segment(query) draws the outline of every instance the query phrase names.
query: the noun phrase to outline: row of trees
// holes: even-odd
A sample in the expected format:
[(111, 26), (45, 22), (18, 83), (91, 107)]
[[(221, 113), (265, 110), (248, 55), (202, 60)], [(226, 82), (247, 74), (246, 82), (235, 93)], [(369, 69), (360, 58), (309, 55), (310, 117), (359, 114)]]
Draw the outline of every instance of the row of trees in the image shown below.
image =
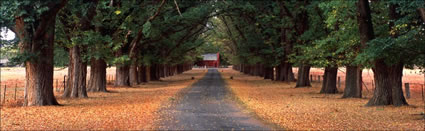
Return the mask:
[[(239, 71), (254, 75), (263, 76), (267, 79), (290, 82), (297, 80), (297, 87), (310, 87), (309, 76), (310, 67), (325, 67), (325, 75), (321, 93), (336, 93), (336, 76), (338, 67), (346, 67), (347, 73), (344, 98), (361, 97), (362, 68), (372, 68), (375, 74), (376, 87), (374, 95), (367, 105), (407, 105), (402, 90), (401, 78), (403, 67), (425, 67), (424, 25), (425, 14), (423, 1), (370, 1), (366, 0), (350, 1), (316, 1), (310, 0), (288, 1), (229, 0), (223, 1), (139, 0), (48, 0), (42, 1), (21, 0), (17, 1), (0, 1), (0, 26), (10, 28), (18, 37), (20, 53), (16, 60), (25, 63), (26, 71), (25, 105), (58, 105), (53, 94), (53, 66), (55, 61), (62, 60), (61, 56), (70, 58), (67, 63), (69, 71), (69, 85), (63, 97), (87, 97), (85, 91), (106, 91), (106, 67), (117, 66), (115, 86), (134, 86), (149, 79), (158, 80), (161, 76), (165, 76), (188, 69), (199, 53), (199, 47), (206, 43), (221, 43), (219, 47), (223, 48), (221, 52)], [(293, 77), (292, 66), (298, 66), (298, 78)], [(90, 83), (86, 84), (88, 64), (90, 67)], [(56, 49), (63, 49), (62, 53), (53, 50)]]
[[(425, 67), (425, 32), (424, 24), (425, 20), (424, 9), (425, 3), (421, 1), (399, 1), (395, 0), (383, 1), (370, 1), (366, 0), (348, 1), (315, 1), (311, 0), (293, 1), (242, 1), (237, 0), (224, 2), (223, 7), (224, 13), (218, 17), (216, 21), (217, 29), (222, 31), (214, 33), (217, 38), (221, 38), (228, 47), (227, 51), (233, 55), (231, 62), (235, 65), (234, 68), (245, 73), (279, 81), (297, 81), (296, 88), (311, 86), (309, 79), (310, 66), (325, 68), (324, 80), (320, 93), (337, 93), (336, 83), (338, 67), (346, 67), (346, 87), (342, 98), (362, 98), (362, 68), (373, 68), (376, 87), (373, 96), (367, 104), (368, 106), (385, 105), (393, 105), (398, 106), (407, 105), (402, 89), (402, 68)], [(297, 80), (292, 71), (293, 66), (299, 67)]]
[[(55, 61), (61, 61), (65, 57), (69, 59), (67, 63), (68, 69), (68, 82), (63, 97), (87, 98), (87, 91), (100, 92), (106, 92), (106, 67), (111, 66), (116, 66), (116, 86), (134, 86), (147, 81), (154, 80), (180, 73), (191, 69), (192, 64), (200, 52), (197, 48), (204, 43), (204, 32), (208, 31), (208, 19), (214, 16), (214, 7), (210, 6), (212, 1), (200, 1), (138, 0), (45, 0), (41, 1), (27, 0), (7, 1), (0, 1), (0, 27), (6, 27), (16, 33), (20, 54), (13, 60), (24, 63), (26, 70), (25, 100), (24, 104), (28, 106), (35, 105), (58, 105), (53, 92), (53, 70)], [(86, 81), (88, 72), (90, 77), (87, 85)], [(55, 49), (62, 50), (61, 53), (54, 51)], [(86, 71), (90, 65), (90, 72)]]

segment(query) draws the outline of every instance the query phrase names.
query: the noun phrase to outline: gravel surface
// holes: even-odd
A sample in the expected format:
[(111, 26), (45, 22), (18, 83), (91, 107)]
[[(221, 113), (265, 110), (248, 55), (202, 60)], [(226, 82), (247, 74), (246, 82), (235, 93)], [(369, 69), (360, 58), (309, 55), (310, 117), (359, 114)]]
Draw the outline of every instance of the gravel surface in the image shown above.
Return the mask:
[(159, 130), (271, 130), (271, 128), (242, 110), (242, 109), (237, 103), (225, 97), (229, 93), (225, 87), (225, 83), (217, 69), (209, 69), (205, 77), (194, 84), (188, 90), (184, 92), (182, 98), (178, 100), (175, 104), (165, 109), (161, 110), (161, 120), (159, 123)]

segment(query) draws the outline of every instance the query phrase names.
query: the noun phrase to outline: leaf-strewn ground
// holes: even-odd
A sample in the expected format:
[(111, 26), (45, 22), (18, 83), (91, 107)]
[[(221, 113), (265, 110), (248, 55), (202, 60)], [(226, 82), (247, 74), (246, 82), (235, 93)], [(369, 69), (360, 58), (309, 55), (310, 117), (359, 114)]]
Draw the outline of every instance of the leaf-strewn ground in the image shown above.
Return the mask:
[[(160, 106), (169, 104), (175, 95), (181, 90), (195, 82), (206, 73), (202, 70), (196, 69), (176, 76), (166, 78), (161, 81), (155, 82), (151, 82), (135, 87), (118, 87), (108, 86), (109, 93), (89, 93), (89, 98), (85, 99), (66, 99), (60, 98), (61, 93), (55, 92), (59, 102), (62, 106), (28, 107), (2, 107), (1, 112), (1, 130), (60, 130), (64, 129), (71, 130), (85, 130), (89, 129), (96, 130), (102, 129), (113, 130), (118, 130), (155, 129), (152, 125), (154, 120), (158, 118), (158, 110)], [(195, 76), (195, 80), (190, 79)]]
[[(396, 107), (390, 106), (368, 107), (364, 106), (372, 95), (367, 95), (363, 98), (341, 99), (342, 93), (331, 95), (319, 94), (320, 88), (320, 83), (314, 83), (312, 88), (294, 88), (296, 83), (288, 83), (265, 80), (260, 77), (249, 76), (230, 69), (225, 69), (222, 73), (223, 77), (234, 94), (234, 97), (246, 106), (250, 110), (260, 117), (268, 122), (276, 124), (286, 129), (295, 130), (387, 130), (424, 130), (425, 126), (424, 121), (419, 114), (424, 112), (424, 105), (419, 91), (412, 90), (412, 98), (407, 100), (410, 106)], [(343, 93), (343, 88), (338, 90)], [(233, 81), (229, 78), (233, 76)]]

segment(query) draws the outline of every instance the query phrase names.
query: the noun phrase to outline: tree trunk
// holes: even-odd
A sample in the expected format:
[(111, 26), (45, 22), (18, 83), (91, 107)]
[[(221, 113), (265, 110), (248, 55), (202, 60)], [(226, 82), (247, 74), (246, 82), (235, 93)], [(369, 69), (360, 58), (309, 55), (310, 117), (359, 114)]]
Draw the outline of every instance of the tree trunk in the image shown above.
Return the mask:
[(177, 69), (176, 66), (177, 65), (175, 65), (171, 67), (171, 76), (177, 75), (176, 74), (177, 70), (175, 69)]
[(282, 64), (278, 66), (279, 70), (279, 74), (278, 76), (280, 77), (278, 77), (280, 81), (291, 82), (295, 81), (294, 74), (292, 70), (292, 65), (290, 63), (284, 62), (282, 63), (280, 63)]
[(68, 98), (66, 97), (71, 97), (71, 94), (73, 86), (72, 87), (73, 83), (72, 81), (73, 79), (74, 67), (73, 52), (72, 48), (69, 48), (69, 60), (68, 69), (68, 73), (66, 81), (66, 86), (64, 90), (64, 92), (62, 96), (63, 97)]
[(402, 78), (403, 64), (396, 64), (391, 66), (385, 65), (387, 64), (383, 61), (377, 61), (372, 69), (374, 73), (374, 77), (376, 84), (374, 94), (373, 96), (366, 105), (369, 106), (390, 105), (400, 106), (404, 105), (408, 105), (405, 98), (403, 94), (402, 85)]
[(169, 66), (168, 65), (164, 65), (164, 76), (167, 77), (169, 76)]
[(421, 17), (423, 23), (425, 23), (425, 9), (423, 8), (419, 8), (418, 10)]
[[(26, 47), (21, 48), (21, 52), (30, 52), (35, 54), (38, 53), (37, 57), (25, 62), (26, 80), (24, 98), (24, 105), (29, 106), (57, 105), (59, 105), (54, 95), (53, 90), (53, 74), (54, 66), (53, 68), (54, 32), (54, 26), (47, 26), (45, 35), (39, 39), (28, 40), (28, 42), (24, 36), (19, 37), (21, 40), (20, 45), (21, 45)], [(22, 18), (22, 21), (17, 20), (17, 25), (24, 23)], [(21, 27), (23, 28), (17, 33), (24, 32), (25, 27)], [(56, 23), (53, 17), (52, 24), (53, 25)]]
[(106, 70), (107, 66), (106, 62), (102, 59), (95, 60), (97, 59), (93, 58), (92, 57), (91, 62), (90, 78), (88, 86), (88, 91), (97, 92), (107, 92), (106, 87)]
[(139, 84), (138, 79), (137, 64), (134, 63), (130, 65), (129, 74), (129, 78), (130, 84), (131, 86), (135, 86)]
[(257, 72), (256, 76), (261, 76), (259, 77), (264, 76), (262, 74), (262, 69), (261, 71), (262, 67), (262, 64), (258, 63), (256, 66), (256, 70)]
[(309, 66), (305, 64), (301, 64), (299, 67), (298, 72), (298, 79), (296, 84), (296, 88), (303, 87), (311, 87), (310, 78), (309, 80), (310, 70), (310, 66)]
[(86, 86), (87, 70), (87, 65), (82, 59), (79, 46), (75, 46), (71, 48), (70, 61), (72, 61), (72, 63), (69, 68), (71, 72), (69, 74), (68, 85), (63, 95), (63, 97), (82, 98), (86, 98), (87, 96)]
[(251, 66), (251, 73), (249, 73), (253, 76), (254, 76), (258, 75), (255, 73), (257, 73), (256, 68), (257, 70), (256, 65), (256, 64), (252, 65)]
[[(392, 63), (392, 65), (387, 65), (384, 60), (380, 59), (374, 60), (374, 67), (372, 68), (374, 72), (374, 77), (376, 84), (374, 94), (373, 96), (366, 105), (367, 106), (389, 105), (393, 105), (397, 106), (408, 105), (404, 97), (402, 89), (402, 79), (403, 63)], [(358, 19), (360, 24), (359, 25), (361, 40), (362, 43), (365, 43), (370, 40), (374, 39), (373, 27), (371, 19), (369, 3), (367, 0), (359, 0), (358, 5), (358, 9), (359, 15)], [(392, 21), (390, 21), (390, 29), (394, 27), (392, 22), (397, 19), (397, 13), (395, 10), (396, 6), (390, 6), (390, 18)], [(390, 36), (394, 38), (397, 37), (397, 32)]]
[(258, 67), (259, 73), (260, 78), (261, 77), (265, 75), (264, 66), (263, 64), (260, 64), (259, 69)]
[(344, 94), (342, 97), (343, 98), (361, 98), (362, 96), (362, 70), (360, 67), (356, 66), (347, 66), (346, 69), (346, 81), (345, 85)]
[(159, 78), (164, 78), (165, 77), (164, 74), (164, 68), (163, 64), (160, 64), (156, 67)]
[(146, 66), (140, 65), (139, 65), (137, 69), (138, 81), (140, 83), (147, 82), (146, 75)]
[(116, 68), (116, 75), (115, 86), (130, 86), (129, 75), (129, 66), (127, 65), (118, 65)]
[(265, 67), (264, 79), (269, 79), (273, 80), (274, 78), (273, 71), (273, 67)]
[(371, 13), (368, 0), (358, 0), (357, 6), (358, 12), (357, 20), (359, 24), (360, 39), (362, 44), (363, 45), (364, 45), (370, 40), (374, 39), (374, 34), (372, 21), (371, 17)]
[(183, 69), (182, 70), (182, 65), (180, 64), (178, 65), (177, 66), (177, 74), (181, 74), (181, 73)]
[(336, 85), (337, 78), (337, 74), (338, 68), (336, 67), (326, 67), (325, 70), (324, 78), (322, 86), (320, 93), (331, 94), (333, 94), (338, 93)]
[(151, 66), (150, 73), (150, 80), (152, 81), (156, 81), (160, 80), (159, 74), (158, 70), (159, 72), (159, 68), (157, 64), (155, 64)]
[[(54, 64), (53, 66), (55, 26), (51, 25), (55, 25), (57, 12), (65, 5), (67, 1), (55, 2), (47, 3), (47, 10), (40, 15), (34, 18), (34, 22), (29, 21), (25, 22), (26, 16), (28, 15), (14, 17), (15, 19), (15, 31), (17, 36), (20, 40), (19, 43), (20, 53), (28, 53), (35, 56), (24, 62), (25, 66), (25, 78), (24, 105), (29, 106), (59, 105), (54, 95), (53, 90), (53, 76)], [(19, 10), (30, 12), (35, 10), (28, 8), (24, 8)]]
[[(88, 97), (87, 96), (86, 84), (87, 74), (87, 62), (83, 61), (82, 54), (85, 50), (85, 46), (77, 44), (69, 49), (69, 57), (70, 63), (68, 73), (68, 82), (67, 87), (62, 97), (84, 98)], [(64, 28), (70, 29), (74, 29), (78, 30), (85, 31), (93, 30), (91, 22), (93, 18), (96, 14), (96, 6), (99, 0), (93, 0), (91, 1), (84, 1), (83, 3), (92, 5), (88, 7), (87, 14), (83, 15), (78, 13), (77, 15), (78, 19), (78, 23), (74, 24), (70, 24), (66, 20), (70, 18), (68, 16), (62, 17), (63, 19), (58, 20), (65, 20), (64, 23), (68, 23)], [(77, 36), (71, 35), (73, 34), (68, 31), (67, 36), (69, 40), (76, 37), (81, 37), (77, 35)]]
[(147, 82), (151, 81), (151, 66), (146, 66), (145, 69), (146, 72), (145, 73), (146, 82)]
[(278, 81), (282, 79), (281, 76), (281, 69), (280, 65), (278, 66), (275, 67), (276, 72), (275, 70), (276, 75), (275, 80)]

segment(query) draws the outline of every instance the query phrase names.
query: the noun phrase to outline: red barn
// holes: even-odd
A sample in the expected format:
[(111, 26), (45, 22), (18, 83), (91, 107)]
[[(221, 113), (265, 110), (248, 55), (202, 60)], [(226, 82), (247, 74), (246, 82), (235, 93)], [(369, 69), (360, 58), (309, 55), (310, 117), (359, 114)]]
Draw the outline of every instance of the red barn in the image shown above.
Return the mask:
[(202, 55), (203, 59), (204, 60), (200, 62), (199, 61), (198, 66), (215, 67), (218, 68), (220, 64), (219, 55), (219, 53), (212, 53), (210, 54), (206, 54)]

